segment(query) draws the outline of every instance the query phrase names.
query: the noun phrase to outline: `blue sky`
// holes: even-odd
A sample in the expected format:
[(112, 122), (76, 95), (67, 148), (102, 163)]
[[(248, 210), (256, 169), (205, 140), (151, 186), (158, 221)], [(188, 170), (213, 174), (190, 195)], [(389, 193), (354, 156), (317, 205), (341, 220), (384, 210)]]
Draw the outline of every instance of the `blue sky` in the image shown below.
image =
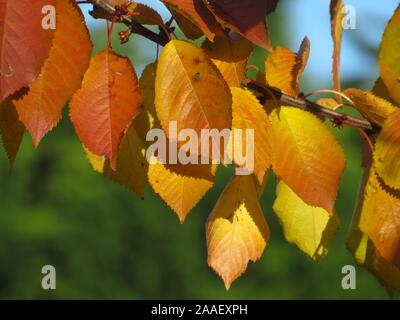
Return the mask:
[[(331, 81), (331, 68), (332, 42), (330, 34), (329, 7), (329, 0), (282, 0), (277, 10), (281, 10), (288, 34), (287, 40), (281, 44), (296, 51), (305, 34), (309, 37), (311, 44), (311, 50), (310, 59), (304, 77), (316, 88), (329, 88)], [(342, 79), (356, 79), (368, 75), (366, 86), (370, 86), (378, 74), (377, 59), (373, 59), (355, 44), (353, 40), (354, 36), (359, 36), (367, 43), (373, 47), (378, 47), (386, 24), (399, 4), (399, 0), (351, 0), (344, 3), (354, 6), (356, 10), (357, 26), (356, 30), (345, 30), (342, 51)], [(169, 14), (165, 7), (157, 0), (148, 0), (146, 1), (139, 1), (155, 8), (167, 19)], [(104, 22), (87, 18), (91, 26), (104, 28)]]

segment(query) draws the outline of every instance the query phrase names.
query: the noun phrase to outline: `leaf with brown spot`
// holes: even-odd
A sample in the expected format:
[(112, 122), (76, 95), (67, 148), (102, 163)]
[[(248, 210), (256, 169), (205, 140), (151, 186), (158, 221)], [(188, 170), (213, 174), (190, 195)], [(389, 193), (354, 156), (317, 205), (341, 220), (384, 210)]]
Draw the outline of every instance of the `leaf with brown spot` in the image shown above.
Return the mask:
[(134, 69), (129, 59), (115, 54), (107, 50), (99, 53), (91, 59), (90, 65), (84, 77), (81, 89), (75, 93), (71, 101), (71, 106), (70, 115), (76, 131), (81, 140), (87, 149), (93, 153), (100, 156), (106, 156), (110, 161), (110, 165), (112, 169), (116, 169), (116, 165), (119, 147), (125, 131), (139, 112), (143, 99), (143, 95), (138, 86), (138, 80)]
[(89, 65), (90, 57), (92, 46), (88, 29), (83, 22), (84, 18), (80, 10), (76, 3), (70, 0), (57, 0), (57, 26), (48, 58), (45, 63), (39, 76), (30, 86), (28, 94), (19, 99), (14, 101), (16, 107), (20, 118), (31, 135), (36, 148), (44, 135), (54, 128), (61, 118), (63, 108), (74, 92), (80, 88), (82, 78)]
[(239, 276), (245, 272), (249, 261), (255, 262), (260, 259), (269, 240), (270, 236), (270, 231), (260, 206), (253, 176), (234, 176), (221, 195), (210, 215), (207, 222), (206, 230), (208, 254), (208, 264), (212, 268), (221, 276), (228, 290), (231, 285)]
[(44, 62), (48, 55), (53, 35), (53, 30), (45, 30), (42, 26), (42, 20), (45, 16), (41, 13), (44, 6), (51, 5), (55, 5), (55, 0), (0, 0), (0, 102), (10, 95), (24, 87), (28, 87), (31, 82), (35, 80), (39, 73)]

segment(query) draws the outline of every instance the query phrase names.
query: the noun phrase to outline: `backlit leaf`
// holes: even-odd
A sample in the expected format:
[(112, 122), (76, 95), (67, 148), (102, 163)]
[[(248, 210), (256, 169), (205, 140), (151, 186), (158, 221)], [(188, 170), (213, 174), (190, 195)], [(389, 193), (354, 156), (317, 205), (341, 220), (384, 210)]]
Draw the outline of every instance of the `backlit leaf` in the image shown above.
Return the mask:
[[(340, 74), (340, 69), (341, 51), (343, 32), (343, 20), (346, 14), (344, 10), (344, 5), (342, 0), (331, 0), (330, 8), (331, 24), (331, 33), (334, 45), (333, 58), (332, 75), (333, 73), (333, 89), (339, 92), (341, 91)], [(337, 101), (341, 102), (341, 98), (338, 94), (336, 97)]]
[(119, 151), (115, 171), (111, 168), (109, 160), (103, 156), (97, 156), (86, 149), (86, 155), (94, 170), (102, 174), (108, 178), (137, 193), (139, 197), (144, 198), (144, 190), (147, 179), (148, 164), (145, 157), (146, 147), (144, 141), (140, 138), (135, 129), (134, 125), (131, 125), (123, 139)]
[(158, 63), (156, 81), (156, 98), (155, 102), (157, 114), (163, 129), (169, 134), (169, 125), (171, 121), (176, 121), (178, 133), (184, 129), (193, 129), (201, 138), (201, 129), (217, 129), (221, 131), (227, 128), (231, 128), (232, 114), (232, 100), (229, 88), (219, 71), (202, 49), (196, 47), (188, 42), (173, 40), (164, 49)]
[(257, 45), (266, 49), (271, 50), (271, 44), (267, 29), (266, 16), (275, 10), (278, 0), (259, 1), (249, 0), (243, 0), (239, 1), (235, 0), (204, 0), (204, 1), (212, 11), (221, 24), (238, 32)]
[[(233, 114), (232, 129), (242, 129), (242, 154), (246, 154), (253, 151), (254, 155), (254, 172), (260, 184), (263, 184), (264, 176), (271, 165), (271, 150), (269, 140), (272, 138), (271, 133), (271, 123), (267, 114), (259, 102), (251, 92), (245, 89), (237, 88), (231, 88), (233, 100)], [(254, 150), (246, 150), (246, 135), (244, 131), (248, 129), (254, 130)], [(235, 149), (236, 140), (232, 148)]]
[(178, 216), (181, 223), (183, 223), (189, 213), (203, 197), (212, 187), (214, 182), (216, 166), (212, 165), (192, 164), (185, 165), (179, 164), (163, 164), (154, 157), (149, 165), (148, 180), (153, 189)]
[(389, 102), (384, 99), (377, 96), (370, 92), (357, 89), (348, 89), (343, 92), (347, 96), (352, 100), (356, 109), (366, 117), (370, 121), (381, 126), (383, 125), (385, 121), (397, 108)]
[(206, 40), (202, 46), (224, 77), (229, 86), (234, 87), (239, 87), (242, 85), (242, 81), (245, 79), (247, 70), (246, 69), (248, 60), (253, 50), (252, 43), (240, 36), (232, 36), (229, 35), (225, 36), (219, 36), (215, 38), (213, 42)]
[(21, 120), (25, 125), (32, 137), (35, 146), (37, 147), (44, 135), (54, 128), (61, 118), (63, 108), (74, 92), (80, 88), (83, 75), (88, 68), (92, 46), (88, 30), (83, 22), (84, 18), (79, 8), (74, 1), (57, 0), (57, 26), (48, 58), (45, 63), (38, 78), (31, 84), (28, 94), (19, 99), (14, 102)]
[(374, 155), (377, 172), (383, 179), (386, 184), (393, 188), (400, 190), (400, 129), (400, 109), (392, 114), (385, 122), (381, 132), (378, 136)]
[(227, 290), (231, 285), (239, 276), (245, 272), (249, 261), (257, 261), (262, 255), (270, 237), (270, 232), (259, 202), (254, 179), (251, 175), (249, 176), (234, 176), (231, 181), (223, 192), (208, 219), (207, 224), (207, 231), (208, 263), (223, 279)]
[(337, 195), (340, 179), (345, 167), (345, 157), (342, 149), (329, 129), (314, 115), (308, 112), (292, 107), (281, 107), (280, 111), (276, 110), (269, 116), (272, 122), (273, 132), (272, 146), (273, 162), (273, 169), (279, 178), (285, 182), (304, 202), (311, 206), (323, 208), (331, 214), (334, 212), (334, 203)]
[(91, 59), (90, 65), (84, 77), (81, 89), (72, 97), (70, 115), (76, 131), (81, 140), (87, 149), (93, 153), (100, 156), (106, 156), (110, 161), (111, 168), (116, 170), (116, 162), (119, 148), (124, 132), (138, 113), (143, 100), (143, 96), (138, 86), (138, 80), (134, 69), (129, 59), (105, 50), (99, 53)]
[(277, 188), (277, 198), (273, 207), (276, 214), (283, 229), (284, 235), (288, 242), (295, 244), (298, 248), (317, 262), (318, 262), (327, 254), (331, 240), (339, 226), (339, 218), (335, 212), (332, 217), (325, 209), (309, 206), (300, 198), (284, 183), (280, 182)]
[(396, 104), (396, 105), (400, 105), (400, 5), (399, 5), (387, 26), (384, 33), (381, 44), (379, 54), (379, 61), (381, 77), (387, 88), (391, 97)]
[(274, 87), (291, 96), (298, 96), (299, 92), (299, 81), (308, 60), (310, 49), (310, 42), (306, 36), (303, 41), (297, 54), (286, 48), (278, 46), (266, 59), (266, 81), (268, 85)]
[(0, 102), (10, 95), (24, 87), (27, 87), (39, 74), (43, 63), (48, 55), (53, 35), (53, 30), (47, 30), (42, 27), (42, 20), (45, 16), (42, 12), (43, 8), (48, 5), (55, 5), (55, 0), (0, 0), (0, 98)]

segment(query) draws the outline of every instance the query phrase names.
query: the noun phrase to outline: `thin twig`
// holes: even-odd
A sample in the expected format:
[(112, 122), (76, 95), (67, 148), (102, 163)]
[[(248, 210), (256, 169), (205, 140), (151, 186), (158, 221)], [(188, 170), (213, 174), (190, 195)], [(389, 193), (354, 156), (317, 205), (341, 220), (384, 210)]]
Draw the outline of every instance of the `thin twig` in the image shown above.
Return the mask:
[(260, 93), (270, 98), (272, 93), (276, 99), (280, 101), (280, 103), (284, 105), (296, 107), (313, 113), (322, 117), (332, 119), (342, 119), (342, 124), (362, 129), (370, 133), (377, 131), (379, 128), (367, 120), (354, 117), (319, 105), (311, 101), (304, 98), (299, 98), (293, 97), (283, 93), (276, 89), (271, 87), (267, 87), (259, 82), (253, 80), (247, 83), (247, 87)]

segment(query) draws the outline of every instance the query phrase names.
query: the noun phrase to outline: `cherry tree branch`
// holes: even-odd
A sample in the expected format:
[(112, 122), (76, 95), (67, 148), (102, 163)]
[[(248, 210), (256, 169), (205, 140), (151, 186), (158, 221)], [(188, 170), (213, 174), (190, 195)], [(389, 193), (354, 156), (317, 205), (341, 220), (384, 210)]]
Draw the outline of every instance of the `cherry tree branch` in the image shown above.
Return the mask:
[[(297, 98), (283, 93), (278, 90), (255, 81), (251, 80), (244, 83), (246, 87), (262, 94), (265, 98), (270, 97), (276, 99), (284, 105), (296, 107), (313, 113), (319, 116), (333, 120), (342, 124), (361, 129), (369, 133), (373, 133), (379, 131), (379, 127), (365, 119), (361, 119), (356, 117), (321, 106), (303, 97), (299, 97)], [(123, 16), (122, 21), (124, 24), (131, 28), (133, 32), (142, 36), (164, 47), (170, 40), (167, 34), (162, 31), (158, 34), (150, 30), (133, 20), (128, 16)], [(109, 4), (106, 0), (90, 0), (84, 2), (89, 3), (111, 15), (114, 15), (116, 11), (114, 7)]]

